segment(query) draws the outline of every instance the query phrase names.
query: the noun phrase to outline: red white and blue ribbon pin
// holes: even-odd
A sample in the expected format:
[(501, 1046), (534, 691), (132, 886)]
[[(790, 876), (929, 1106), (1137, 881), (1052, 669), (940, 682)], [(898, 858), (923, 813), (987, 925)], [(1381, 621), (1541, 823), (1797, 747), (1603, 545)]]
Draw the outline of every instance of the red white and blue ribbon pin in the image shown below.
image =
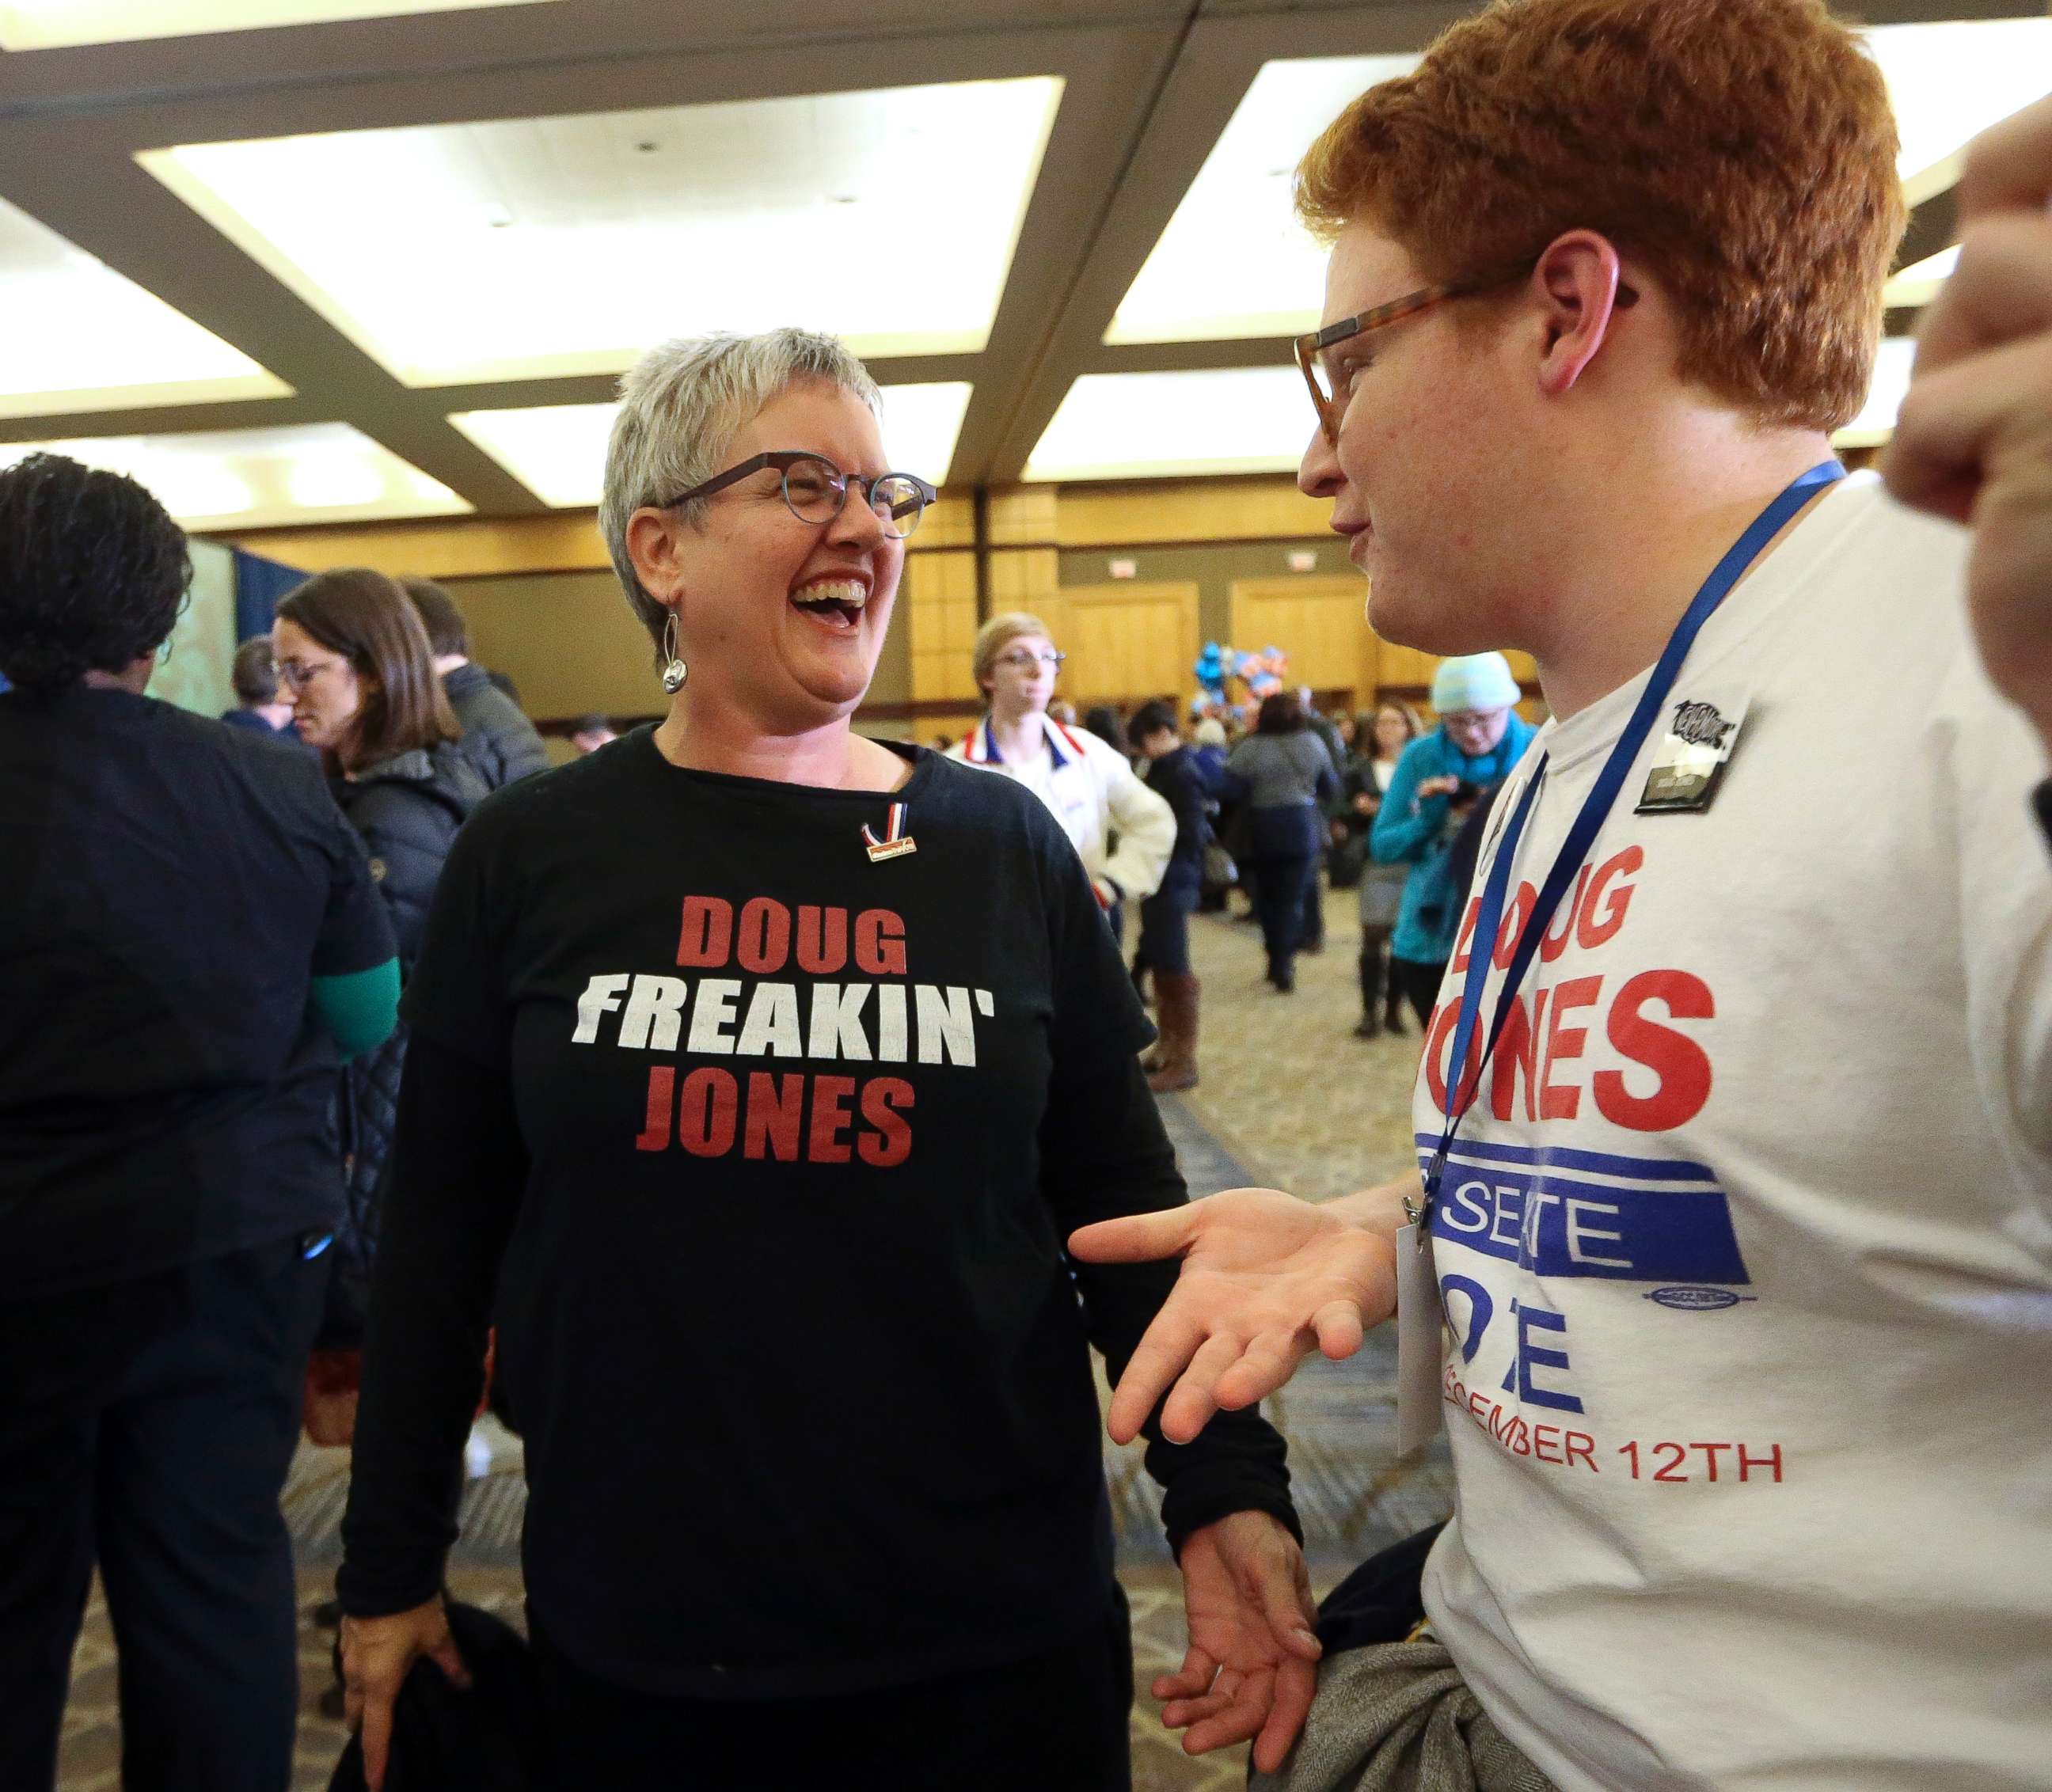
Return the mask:
[(869, 859), (875, 863), (916, 852), (916, 843), (904, 830), (908, 806), (902, 801), (890, 804), (886, 836), (880, 839), (867, 824), (861, 829)]

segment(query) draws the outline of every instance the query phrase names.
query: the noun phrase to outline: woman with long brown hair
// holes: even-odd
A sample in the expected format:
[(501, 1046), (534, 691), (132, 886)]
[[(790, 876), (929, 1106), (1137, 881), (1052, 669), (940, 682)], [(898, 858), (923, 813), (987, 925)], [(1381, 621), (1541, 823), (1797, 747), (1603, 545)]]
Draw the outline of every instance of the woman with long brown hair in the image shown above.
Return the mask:
[[(412, 603), (397, 581), (367, 569), (344, 569), (315, 576), (280, 601), (271, 638), (281, 684), (291, 694), (298, 731), (330, 766), (336, 801), (364, 840), (397, 937), (401, 977), (409, 975), (418, 953), (429, 902), (456, 830), (486, 791), (482, 779), (455, 747), (460, 732), (435, 671), (427, 636)], [(375, 1051), (348, 1065), (343, 1074), (339, 1131), (347, 1196), (327, 1317), (318, 1345), (324, 1371), (335, 1379), (335, 1353), (360, 1351), (377, 1189), (390, 1141), (407, 1034), (402, 1024)], [(346, 1396), (355, 1383), (350, 1372), (333, 1391)]]

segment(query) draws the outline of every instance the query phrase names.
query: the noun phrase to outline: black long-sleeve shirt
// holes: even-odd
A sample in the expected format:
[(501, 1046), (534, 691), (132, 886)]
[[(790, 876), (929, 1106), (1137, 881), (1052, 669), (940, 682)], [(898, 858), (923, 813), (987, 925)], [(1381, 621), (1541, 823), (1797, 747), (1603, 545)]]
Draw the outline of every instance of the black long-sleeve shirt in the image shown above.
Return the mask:
[[(405, 1008), (414, 1027), (374, 1294), (340, 1590), (358, 1614), (401, 1610), (433, 1594), (452, 1537), (461, 1444), (494, 1317), (506, 1395), (528, 1443), (528, 1594), (537, 1626), (589, 1671), (632, 1686), (696, 1696), (777, 1697), (897, 1684), (1027, 1655), (1094, 1622), (1109, 1594), (1110, 1538), (1087, 1339), (1119, 1371), (1173, 1282), (1174, 1266), (1072, 1265), (1061, 1242), (1079, 1223), (1180, 1203), (1185, 1189), (1133, 1055), (1148, 1033), (1075, 851), (1030, 792), (923, 753), (895, 798), (685, 773), (664, 762), (644, 730), (577, 764), (511, 787), (481, 808), (452, 853)], [(1232, 1510), (1266, 1509), (1292, 1525), (1280, 1438), (1254, 1414), (1220, 1415), (1192, 1446), (1149, 1442), (1172, 1540)], [(912, 851), (873, 859), (899, 802)]]

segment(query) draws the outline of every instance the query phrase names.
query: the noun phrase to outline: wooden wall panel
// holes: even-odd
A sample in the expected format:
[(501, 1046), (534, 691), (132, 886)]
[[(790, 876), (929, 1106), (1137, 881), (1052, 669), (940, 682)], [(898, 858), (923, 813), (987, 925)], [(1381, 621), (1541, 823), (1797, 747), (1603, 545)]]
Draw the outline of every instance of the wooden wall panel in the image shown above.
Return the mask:
[(1194, 582), (1149, 584), (1125, 581), (1102, 586), (1075, 588), (1064, 591), (1046, 617), (1058, 645), (1070, 655), (1058, 689), (1080, 710), (1098, 702), (1129, 703), (1171, 694), (1182, 705), (1195, 691), (1193, 667), (1200, 648), (1198, 590)]
[(1011, 610), (1026, 610), (1040, 615), (1059, 589), (1059, 557), (1057, 550), (1050, 547), (993, 551), (989, 557), (990, 611), (993, 615)]
[(1231, 587), (1232, 644), (1242, 651), (1259, 651), (1273, 644), (1288, 655), (1290, 679), (1320, 691), (1345, 691), (1357, 707), (1365, 693), (1373, 690), (1377, 673), (1377, 644), (1365, 620), (1365, 585), (1358, 577), (1300, 576), (1287, 578), (1238, 580)]

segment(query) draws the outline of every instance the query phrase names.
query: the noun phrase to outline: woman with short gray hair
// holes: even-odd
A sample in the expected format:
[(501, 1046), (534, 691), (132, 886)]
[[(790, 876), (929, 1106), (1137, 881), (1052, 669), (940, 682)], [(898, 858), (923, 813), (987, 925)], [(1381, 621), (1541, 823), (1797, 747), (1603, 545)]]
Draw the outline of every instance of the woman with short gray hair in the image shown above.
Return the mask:
[[(1178, 1205), (1185, 1189), (1134, 1054), (1149, 1034), (1075, 852), (1032, 795), (921, 749), (883, 745), (854, 733), (915, 527), (934, 490), (883, 460), (875, 386), (838, 342), (789, 330), (667, 344), (626, 378), (600, 523), (670, 699), (667, 718), (489, 798), (451, 854), (405, 1009), (413, 1029), (382, 1246), (341, 1575), (345, 1673), (374, 1786), (386, 1767), (394, 1695), (418, 1655), (461, 1673), (440, 1595), (461, 1448), (495, 1313), (502, 1397), (526, 1438), (527, 1611), (562, 1779), (612, 1792), (825, 1783), (1114, 1792), (1126, 1786), (1131, 1650), (1116, 1580), (1087, 1344), (1124, 1364), (1170, 1280), (1155, 1269), (1071, 1270), (1063, 1241), (1087, 1220)], [(1199, 1747), (1259, 1735), (1259, 1759), (1280, 1760), (1310, 1695), (1310, 1605), (1278, 1436), (1253, 1412), (1219, 1415), (1194, 1444), (1149, 1450), (1190, 1596), (1194, 1649), (1181, 1681), (1208, 1701)]]

